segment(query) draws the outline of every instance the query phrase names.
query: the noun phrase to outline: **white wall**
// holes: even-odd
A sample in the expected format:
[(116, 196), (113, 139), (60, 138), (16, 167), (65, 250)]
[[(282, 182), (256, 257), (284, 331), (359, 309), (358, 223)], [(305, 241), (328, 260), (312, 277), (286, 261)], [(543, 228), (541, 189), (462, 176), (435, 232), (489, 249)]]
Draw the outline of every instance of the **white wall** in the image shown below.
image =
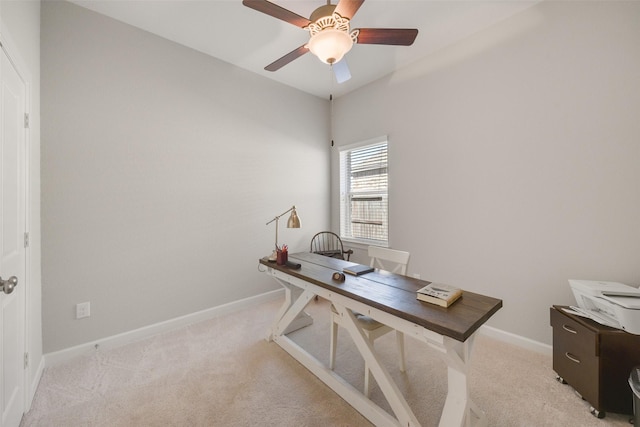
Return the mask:
[[(42, 58), (43, 296), (44, 350), (49, 353), (279, 288), (276, 283), (257, 271), (258, 259), (272, 251), (275, 226), (266, 222), (296, 203), (303, 229), (289, 231), (281, 220), (280, 242), (288, 243), (293, 250), (306, 250), (312, 234), (329, 226), (329, 170), (328, 102), (292, 89), (70, 3), (51, 1), (42, 3)], [(91, 301), (91, 317), (75, 321), (75, 304)]]
[(34, 395), (40, 376), (42, 365), (41, 292), (41, 239), (40, 216), (40, 1), (0, 1), (0, 32), (3, 38), (10, 40), (11, 47), (18, 51), (10, 51), (19, 58), (11, 58), (19, 61), (19, 66), (22, 77), (28, 79), (28, 98), (30, 119), (29, 140), (29, 193), (27, 227), (30, 234), (30, 246), (27, 250), (27, 326), (27, 348), (30, 359), (28, 370), (29, 394)]
[[(575, 303), (566, 279), (600, 279), (640, 285), (640, 220), (640, 2), (545, 2), (403, 70), (335, 101), (335, 141), (338, 146), (388, 133), (390, 144), (390, 246), (412, 252), (408, 273), (420, 273), (423, 279), (450, 282), (463, 288), (503, 299), (504, 307), (488, 322), (491, 326), (541, 342), (550, 343), (549, 306)], [(337, 148), (333, 148), (333, 225), (337, 230)]]

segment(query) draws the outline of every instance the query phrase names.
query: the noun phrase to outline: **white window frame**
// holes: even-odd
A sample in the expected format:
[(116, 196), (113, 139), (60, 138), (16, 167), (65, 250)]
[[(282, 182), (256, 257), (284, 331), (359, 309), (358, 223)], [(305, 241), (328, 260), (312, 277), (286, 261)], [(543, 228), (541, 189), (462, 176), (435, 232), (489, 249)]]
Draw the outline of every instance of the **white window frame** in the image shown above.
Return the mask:
[[(389, 247), (389, 144), (388, 137), (385, 135), (348, 145), (340, 147), (339, 152), (340, 211), (339, 214), (339, 233), (342, 240), (354, 243), (359, 243), (365, 245), (373, 245), (385, 247)], [(365, 197), (372, 196), (381, 198), (381, 202), (384, 206), (385, 213), (377, 218), (382, 221), (383, 233), (383, 239), (369, 238), (361, 236), (354, 236), (353, 229), (353, 222), (351, 206), (352, 197), (350, 175), (347, 168), (345, 155), (356, 150), (382, 144), (386, 144), (386, 188), (382, 188), (377, 191), (369, 191), (365, 193)]]

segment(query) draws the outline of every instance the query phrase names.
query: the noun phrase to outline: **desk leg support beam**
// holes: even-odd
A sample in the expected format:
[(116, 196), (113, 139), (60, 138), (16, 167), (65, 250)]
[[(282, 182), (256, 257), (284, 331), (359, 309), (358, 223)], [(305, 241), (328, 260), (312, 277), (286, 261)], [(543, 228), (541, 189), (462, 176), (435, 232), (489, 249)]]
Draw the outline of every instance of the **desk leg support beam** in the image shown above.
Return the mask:
[(285, 300), (278, 312), (275, 319), (267, 333), (266, 341), (272, 341), (275, 334), (287, 334), (298, 329), (305, 327), (313, 323), (313, 318), (303, 311), (307, 305), (315, 295), (311, 291), (301, 289), (277, 278), (274, 279), (285, 288)]
[(381, 365), (371, 343), (367, 338), (361, 328), (357, 326), (357, 321), (352, 311), (334, 302), (335, 309), (342, 318), (341, 324), (349, 333), (360, 353), (365, 360), (365, 364), (371, 372), (392, 409), (401, 426), (419, 426), (420, 424), (401, 392), (386, 369)]
[(274, 337), (274, 341), (282, 348), (334, 391), (354, 408), (375, 425), (381, 427), (396, 427), (399, 425), (397, 420), (370, 400), (366, 398), (363, 394), (313, 356), (300, 347), (288, 337), (280, 335)]
[(467, 376), (469, 368), (470, 358), (475, 335), (472, 335), (465, 343), (461, 342), (445, 337), (443, 344), (445, 351), (442, 355), (448, 369), (448, 393), (439, 426), (444, 427), (454, 426), (469, 427), (473, 425), (480, 426), (486, 426), (486, 417), (483, 411), (469, 399)]

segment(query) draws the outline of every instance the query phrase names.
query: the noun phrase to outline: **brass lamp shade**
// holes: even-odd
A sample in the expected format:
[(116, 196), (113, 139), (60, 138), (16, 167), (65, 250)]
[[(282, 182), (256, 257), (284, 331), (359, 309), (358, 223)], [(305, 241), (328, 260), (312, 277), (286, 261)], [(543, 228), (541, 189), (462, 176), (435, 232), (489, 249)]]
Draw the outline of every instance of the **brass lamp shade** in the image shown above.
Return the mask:
[(301, 226), (300, 220), (296, 212), (295, 205), (292, 209), (292, 211), (287, 223), (287, 227), (290, 228), (300, 228)]

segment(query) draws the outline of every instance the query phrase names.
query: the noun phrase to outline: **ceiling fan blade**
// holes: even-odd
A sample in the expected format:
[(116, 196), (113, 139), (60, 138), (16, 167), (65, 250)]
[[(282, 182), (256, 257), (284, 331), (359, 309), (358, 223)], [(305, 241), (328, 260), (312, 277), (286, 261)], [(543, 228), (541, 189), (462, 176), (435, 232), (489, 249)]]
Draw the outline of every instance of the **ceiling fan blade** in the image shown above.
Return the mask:
[(335, 9), (335, 12), (341, 16), (350, 19), (352, 19), (355, 14), (361, 6), (365, 0), (340, 0)]
[(305, 54), (310, 51), (305, 45), (301, 46), (287, 54), (270, 64), (265, 67), (265, 70), (273, 72), (276, 71), (299, 57)]
[(345, 82), (351, 79), (351, 74), (345, 58), (336, 63), (331, 66), (333, 70), (337, 83), (340, 84)]
[(286, 9), (279, 6), (266, 0), (243, 0), (243, 5), (260, 12), (292, 24), (301, 28), (304, 28), (310, 24), (310, 20)]
[(370, 44), (393, 45), (397, 45), (408, 46), (412, 45), (418, 34), (418, 29), (399, 29), (377, 28), (360, 28), (357, 40), (357, 44)]

